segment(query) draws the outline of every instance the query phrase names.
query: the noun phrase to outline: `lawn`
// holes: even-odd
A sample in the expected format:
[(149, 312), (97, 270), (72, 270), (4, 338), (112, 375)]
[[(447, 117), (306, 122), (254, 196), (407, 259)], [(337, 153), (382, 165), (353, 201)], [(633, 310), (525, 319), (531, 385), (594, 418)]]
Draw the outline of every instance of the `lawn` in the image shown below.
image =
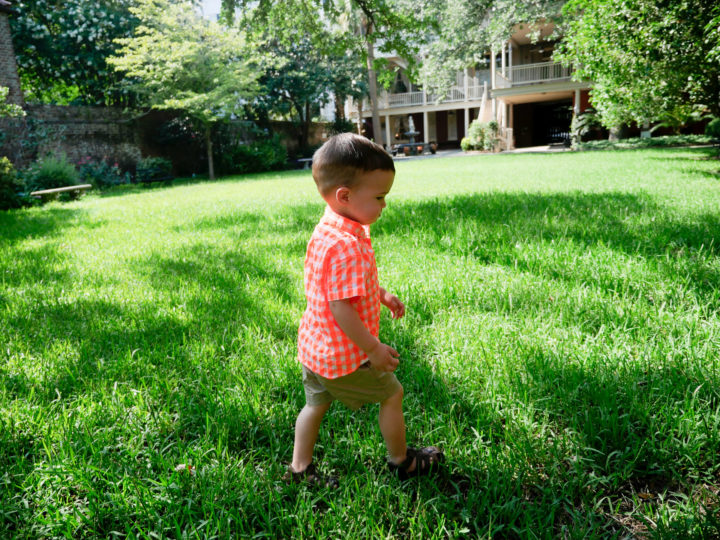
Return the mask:
[[(396, 322), (383, 312), (381, 338), (399, 349), (410, 443), (443, 446), (448, 459), (443, 475), (402, 483), (388, 474), (374, 406), (352, 413), (336, 403), (326, 417), (315, 457), (321, 468), (341, 476), (338, 491), (284, 485), (280, 478), (292, 452), (293, 423), (304, 398), (295, 351), (296, 328), (304, 306), (302, 271), (305, 244), (323, 209), (308, 171), (283, 172), (153, 188), (136, 188), (0, 215), (0, 537), (210, 537), (407, 538), (484, 537), (515, 538), (710, 537), (720, 535), (720, 375), (717, 368), (720, 345), (720, 166), (708, 149), (651, 149), (539, 155), (464, 156), (400, 162), (388, 207), (372, 230), (381, 283), (407, 303), (407, 317)], [(180, 464), (192, 464), (196, 474), (174, 470)]]

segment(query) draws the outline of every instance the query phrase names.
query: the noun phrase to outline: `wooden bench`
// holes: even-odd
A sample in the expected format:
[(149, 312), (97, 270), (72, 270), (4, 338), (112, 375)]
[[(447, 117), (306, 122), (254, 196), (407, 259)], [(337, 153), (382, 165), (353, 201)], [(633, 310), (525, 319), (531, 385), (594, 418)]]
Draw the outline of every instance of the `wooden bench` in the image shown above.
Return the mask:
[(312, 163), (313, 159), (311, 158), (301, 158), (297, 160), (298, 162), (303, 164), (303, 169), (309, 169)]
[(43, 201), (57, 198), (61, 193), (70, 193), (71, 196), (77, 197), (83, 193), (83, 192), (92, 188), (92, 184), (82, 184), (78, 185), (34, 191), (30, 195), (34, 198), (43, 200)]

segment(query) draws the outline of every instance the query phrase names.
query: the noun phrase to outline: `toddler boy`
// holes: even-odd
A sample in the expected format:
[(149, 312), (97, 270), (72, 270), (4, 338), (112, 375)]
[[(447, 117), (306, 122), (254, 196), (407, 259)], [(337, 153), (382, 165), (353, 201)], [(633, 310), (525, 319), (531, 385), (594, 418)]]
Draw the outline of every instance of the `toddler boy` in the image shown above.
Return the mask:
[(442, 452), (434, 447), (416, 449), (407, 447), (402, 403), (403, 389), (394, 373), (399, 363), (399, 352), (378, 340), (380, 304), (390, 309), (393, 318), (402, 318), (406, 308), (399, 298), (379, 286), (374, 254), (370, 241), (369, 226), (379, 218), (394, 180), (395, 170), (392, 158), (382, 147), (359, 135), (347, 133), (331, 137), (313, 156), (312, 174), (320, 194), (327, 204), (324, 215), (316, 227), (308, 244), (305, 262), (304, 281), (307, 306), (300, 324), (298, 343), (298, 358), (302, 365), (306, 404), (297, 417), (292, 465), (284, 478), (291, 481), (304, 481), (332, 486), (336, 481), (322, 477), (312, 463), (312, 456), (322, 419), (333, 401), (337, 400), (354, 410), (367, 403), (380, 403), (379, 426), (387, 447), (389, 467), (402, 478), (427, 474), (444, 458)]

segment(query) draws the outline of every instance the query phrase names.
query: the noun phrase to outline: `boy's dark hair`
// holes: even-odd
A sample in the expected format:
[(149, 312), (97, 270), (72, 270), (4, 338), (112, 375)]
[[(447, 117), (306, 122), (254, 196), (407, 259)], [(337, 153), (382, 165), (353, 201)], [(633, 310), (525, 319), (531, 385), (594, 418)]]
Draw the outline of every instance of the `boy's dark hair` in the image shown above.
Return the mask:
[(351, 133), (344, 133), (333, 136), (313, 154), (312, 174), (320, 194), (324, 196), (340, 186), (353, 187), (356, 182), (360, 172), (366, 172), (380, 170), (395, 172), (394, 162), (391, 156), (379, 145), (362, 136)]

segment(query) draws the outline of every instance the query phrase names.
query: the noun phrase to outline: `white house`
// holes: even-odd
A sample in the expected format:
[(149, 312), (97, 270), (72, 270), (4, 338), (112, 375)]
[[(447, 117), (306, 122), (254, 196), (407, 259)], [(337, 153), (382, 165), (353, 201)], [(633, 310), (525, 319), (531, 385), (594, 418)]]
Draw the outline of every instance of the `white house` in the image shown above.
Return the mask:
[[(404, 71), (405, 63), (400, 57), (387, 58), (398, 69), (396, 81), (390, 91), (381, 93), (379, 100), (382, 134), (376, 137), (372, 132), (370, 103), (363, 102), (362, 115), (367, 135), (390, 146), (407, 140), (406, 133), (410, 114), (421, 141), (428, 142), (435, 141), (441, 146), (458, 146), (471, 121), (479, 117), (482, 121), (497, 120), (500, 125), (501, 147), (508, 149), (563, 142), (568, 136), (572, 115), (587, 108), (590, 83), (571, 81), (571, 68), (564, 67), (552, 59), (555, 43), (551, 38), (554, 28), (552, 22), (540, 26), (538, 40), (530, 40), (528, 25), (517, 25), (500, 51), (491, 51), (487, 56), (486, 66), (478, 66), (457, 74), (456, 81), (445, 96), (433, 96), (409, 81)], [(357, 120), (359, 106), (351, 102), (347, 107), (348, 116)]]

